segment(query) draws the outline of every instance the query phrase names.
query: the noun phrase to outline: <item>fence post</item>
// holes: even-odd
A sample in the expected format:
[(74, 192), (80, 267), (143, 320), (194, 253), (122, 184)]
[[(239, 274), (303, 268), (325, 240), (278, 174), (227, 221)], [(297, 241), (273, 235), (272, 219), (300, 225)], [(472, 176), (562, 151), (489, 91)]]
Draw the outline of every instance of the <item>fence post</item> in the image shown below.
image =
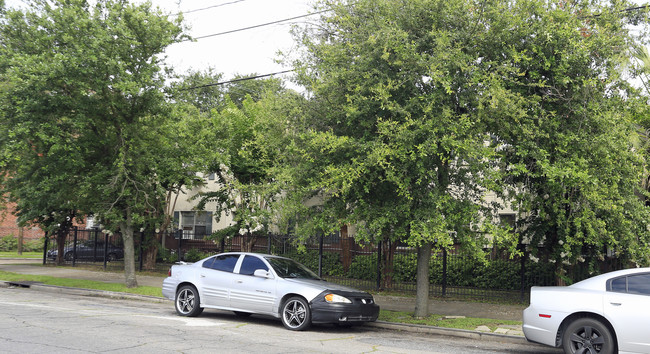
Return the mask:
[(107, 266), (108, 251), (108, 247), (109, 237), (107, 232), (103, 234), (105, 235), (104, 240), (103, 261), (103, 269), (106, 270)]
[(181, 253), (182, 239), (183, 233), (182, 229), (178, 229), (177, 231), (178, 241), (178, 251), (177, 258), (178, 262), (181, 262)]
[(77, 228), (75, 225), (74, 229), (73, 238), (73, 249), (72, 266), (74, 267), (76, 264), (76, 259), (77, 243), (77, 239), (78, 235), (77, 232)]
[(523, 303), (525, 299), (525, 265), (526, 259), (525, 254), (525, 246), (522, 244), (518, 245), (522, 251), (521, 261), (520, 274), (521, 289), (520, 290), (520, 301)]
[(318, 276), (321, 277), (322, 277), (322, 267), (323, 249), (323, 245), (324, 233), (322, 232), (320, 232), (319, 243), (319, 255), (318, 272)]
[(271, 254), (271, 249), (272, 233), (270, 232), (268, 232), (267, 245), (267, 254)]
[(381, 288), (381, 269), (382, 249), (382, 241), (379, 241), (377, 246), (378, 250), (377, 263), (377, 270), (376, 285), (376, 289), (378, 292)]
[(444, 297), (446, 296), (447, 282), (447, 250), (444, 246), (442, 249), (443, 255), (443, 267), (442, 288), (442, 296)]
[(139, 271), (142, 271), (143, 269), (143, 253), (144, 235), (144, 231), (143, 229), (140, 233), (140, 240), (139, 265)]
[(47, 230), (45, 233), (44, 241), (43, 260), (43, 265), (46, 265), (47, 260), (48, 242), (49, 238)]

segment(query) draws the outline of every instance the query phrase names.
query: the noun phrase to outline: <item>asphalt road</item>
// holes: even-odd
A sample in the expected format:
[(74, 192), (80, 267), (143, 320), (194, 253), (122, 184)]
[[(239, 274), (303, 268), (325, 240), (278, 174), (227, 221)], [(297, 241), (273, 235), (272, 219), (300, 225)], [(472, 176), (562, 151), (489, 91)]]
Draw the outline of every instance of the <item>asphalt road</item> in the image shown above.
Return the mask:
[(279, 320), (261, 317), (238, 318), (229, 312), (206, 310), (199, 318), (184, 318), (176, 315), (171, 302), (162, 303), (128, 300), (121, 300), (37, 291), (32, 289), (0, 287), (0, 347), (3, 353), (211, 353), (239, 353), (243, 352), (288, 353), (322, 352), (337, 353), (523, 353), (558, 353), (560, 351), (531, 344), (514, 344), (387, 330), (370, 327), (341, 328), (333, 326), (317, 326), (306, 332), (292, 332), (284, 329)]

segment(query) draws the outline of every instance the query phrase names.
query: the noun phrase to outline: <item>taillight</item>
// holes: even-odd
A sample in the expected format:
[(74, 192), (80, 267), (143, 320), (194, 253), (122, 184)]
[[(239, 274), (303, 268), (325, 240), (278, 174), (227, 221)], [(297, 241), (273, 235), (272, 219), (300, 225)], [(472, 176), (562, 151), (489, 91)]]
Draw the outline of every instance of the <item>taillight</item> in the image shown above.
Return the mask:
[(172, 275), (172, 270), (170, 267), (168, 271), (168, 276), (171, 277)]
[(551, 315), (545, 314), (539, 314), (539, 317), (546, 318), (551, 318)]

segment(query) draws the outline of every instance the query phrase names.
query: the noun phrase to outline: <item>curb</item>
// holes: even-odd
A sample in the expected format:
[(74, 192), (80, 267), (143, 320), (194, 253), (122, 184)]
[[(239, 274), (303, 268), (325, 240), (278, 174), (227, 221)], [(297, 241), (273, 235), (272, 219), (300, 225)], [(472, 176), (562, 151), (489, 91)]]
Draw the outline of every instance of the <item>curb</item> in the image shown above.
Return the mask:
[(30, 282), (12, 281), (4, 281), (0, 280), (0, 287), (9, 287), (13, 286), (33, 289), (39, 291), (85, 296), (110, 298), (113, 299), (121, 299), (136, 300), (161, 303), (167, 302), (171, 301), (165, 298), (152, 296), (126, 293), (101, 290), (77, 288), (67, 287)]
[(399, 331), (405, 331), (415, 333), (460, 337), (468, 339), (496, 342), (505, 342), (515, 344), (524, 344), (528, 343), (524, 337), (475, 331), (459, 329), (410, 324), (396, 323), (380, 321), (370, 322), (363, 324), (366, 326)]

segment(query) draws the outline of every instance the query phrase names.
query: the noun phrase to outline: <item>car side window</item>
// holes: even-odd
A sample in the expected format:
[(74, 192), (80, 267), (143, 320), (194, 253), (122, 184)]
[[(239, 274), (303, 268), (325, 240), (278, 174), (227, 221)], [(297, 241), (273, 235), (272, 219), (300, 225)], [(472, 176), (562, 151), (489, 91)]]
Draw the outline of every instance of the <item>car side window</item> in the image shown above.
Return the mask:
[(614, 292), (627, 292), (627, 277), (619, 277), (621, 278), (617, 278), (610, 280), (608, 290)]
[(233, 272), (235, 266), (239, 258), (239, 255), (220, 255), (216, 256), (209, 260), (203, 263), (203, 267), (221, 271), (229, 272)]
[(253, 275), (256, 269), (262, 269), (268, 271), (268, 268), (264, 262), (260, 259), (254, 256), (246, 255), (241, 265), (239, 273), (243, 275)]
[(650, 274), (635, 274), (637, 275), (632, 275), (620, 277), (609, 280), (607, 290), (613, 292), (619, 292), (624, 293), (646, 295), (650, 295)]
[(628, 293), (646, 295), (650, 295), (650, 274), (640, 274), (638, 275), (633, 275), (628, 277)]

